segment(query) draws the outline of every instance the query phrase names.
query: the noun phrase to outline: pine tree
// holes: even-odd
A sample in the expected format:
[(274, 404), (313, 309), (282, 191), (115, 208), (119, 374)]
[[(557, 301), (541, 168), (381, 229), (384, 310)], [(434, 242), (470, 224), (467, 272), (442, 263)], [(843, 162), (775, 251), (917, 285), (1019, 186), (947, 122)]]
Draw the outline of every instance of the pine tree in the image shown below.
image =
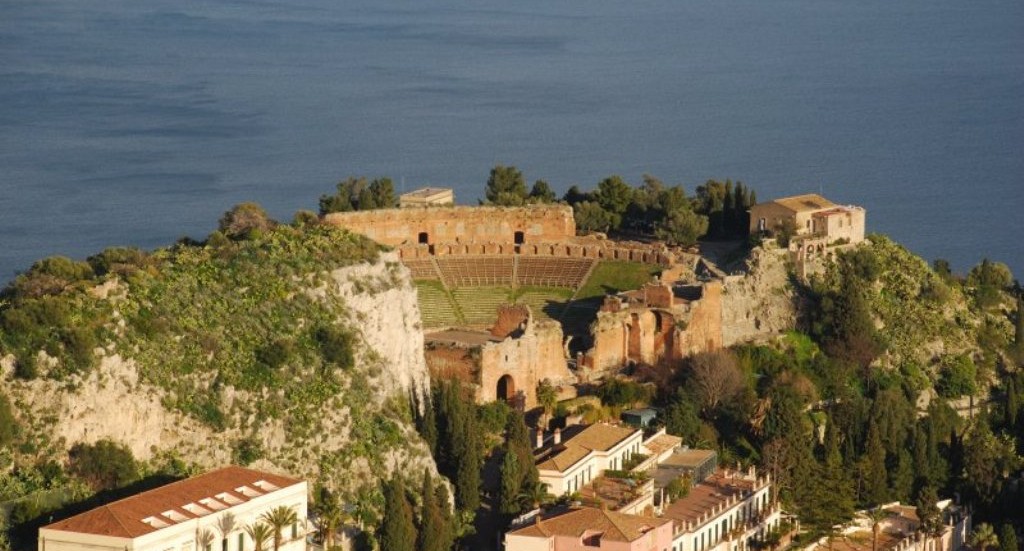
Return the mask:
[(864, 504), (875, 505), (885, 503), (888, 499), (887, 478), (885, 460), (885, 453), (878, 430), (874, 424), (869, 429), (867, 446), (861, 461), (862, 490), (861, 499)]
[(416, 530), (413, 520), (413, 512), (406, 495), (405, 487), (401, 480), (396, 478), (384, 484), (383, 491), (385, 503), (384, 508), (384, 513), (378, 537), (381, 549), (392, 551), (416, 551)]

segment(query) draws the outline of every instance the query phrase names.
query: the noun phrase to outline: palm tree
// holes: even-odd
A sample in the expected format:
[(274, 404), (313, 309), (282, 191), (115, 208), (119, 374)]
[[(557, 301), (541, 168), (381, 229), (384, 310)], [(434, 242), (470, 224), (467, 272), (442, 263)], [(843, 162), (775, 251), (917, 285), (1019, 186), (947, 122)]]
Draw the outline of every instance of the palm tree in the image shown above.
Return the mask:
[(324, 546), (324, 549), (331, 549), (335, 532), (343, 520), (345, 513), (337, 503), (329, 503), (321, 511), (319, 517), (319, 526)]
[(535, 509), (551, 501), (553, 497), (548, 491), (549, 484), (538, 482), (537, 484), (522, 488), (522, 490), (518, 497), (521, 503)]
[(978, 551), (984, 551), (988, 548), (995, 547), (999, 544), (998, 538), (992, 526), (987, 523), (981, 523), (976, 526), (973, 531), (970, 540), (971, 545)]
[(877, 547), (878, 539), (881, 528), (881, 521), (888, 515), (880, 506), (867, 511), (866, 515), (869, 520), (871, 520), (872, 534), (872, 551), (877, 551)]
[(542, 422), (541, 427), (546, 427), (551, 418), (558, 401), (558, 389), (552, 385), (549, 379), (544, 379), (537, 385), (536, 392), (538, 401), (543, 408), (544, 418), (544, 422)]
[(282, 531), (286, 526), (291, 525), (297, 522), (297, 514), (292, 508), (285, 506), (278, 506), (264, 513), (260, 518), (264, 522), (270, 526), (273, 531), (273, 551), (279, 551), (282, 540)]
[(213, 531), (205, 528), (197, 531), (196, 543), (201, 547), (198, 547), (197, 551), (207, 551), (210, 549), (215, 537)]
[(273, 535), (273, 531), (271, 527), (262, 522), (258, 522), (244, 526), (245, 531), (253, 541), (255, 546), (254, 551), (263, 551), (263, 546)]
[(222, 537), (222, 551), (227, 551), (227, 540), (231, 532), (234, 531), (236, 524), (235, 516), (230, 512), (226, 512), (217, 520), (217, 525)]

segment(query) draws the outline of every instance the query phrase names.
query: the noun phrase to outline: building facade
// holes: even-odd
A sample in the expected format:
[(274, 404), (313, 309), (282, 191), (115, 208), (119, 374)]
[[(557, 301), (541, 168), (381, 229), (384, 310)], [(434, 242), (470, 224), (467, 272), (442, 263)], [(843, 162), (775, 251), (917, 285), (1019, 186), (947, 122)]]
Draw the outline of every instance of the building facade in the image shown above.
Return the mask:
[[(260, 522), (261, 516), (278, 507), (288, 507), (296, 513), (296, 522), (282, 530), (280, 551), (305, 551), (308, 488), (305, 481), (234, 466), (213, 471), (138, 494), (45, 526), (39, 530), (38, 551), (255, 551), (256, 545), (246, 533), (245, 527)], [(270, 541), (263, 543), (262, 549), (272, 549)]]
[(780, 529), (782, 513), (778, 504), (773, 502), (770, 491), (771, 485), (769, 476), (758, 476), (754, 469), (744, 472), (720, 469), (707, 478), (693, 485), (688, 494), (665, 506), (662, 511), (663, 516), (674, 520), (674, 532), (671, 551), (745, 551), (764, 539), (770, 531)]
[(850, 243), (857, 243), (864, 240), (866, 210), (858, 206), (844, 206), (838, 205), (817, 194), (805, 194), (796, 196), (781, 198), (752, 206), (750, 212), (750, 231), (751, 235), (776, 234), (787, 229), (799, 237), (821, 237), (827, 245), (841, 240)]
[(635, 455), (642, 454), (643, 430), (598, 423), (584, 427), (574, 427), (567, 429), (564, 443), (560, 431), (553, 437), (550, 447), (540, 449), (537, 454), (537, 466), (540, 482), (548, 485), (548, 491), (552, 494), (558, 496), (577, 492), (609, 469), (614, 470), (624, 469), (627, 461)]

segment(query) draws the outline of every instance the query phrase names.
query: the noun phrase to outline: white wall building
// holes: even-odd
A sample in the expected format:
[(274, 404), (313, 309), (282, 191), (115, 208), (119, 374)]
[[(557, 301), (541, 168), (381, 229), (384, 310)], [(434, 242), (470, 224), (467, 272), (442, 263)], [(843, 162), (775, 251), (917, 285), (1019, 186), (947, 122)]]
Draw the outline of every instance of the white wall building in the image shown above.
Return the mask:
[(767, 475), (759, 477), (752, 468), (749, 472), (719, 470), (703, 481), (694, 485), (686, 496), (678, 499), (664, 508), (663, 516), (675, 520), (675, 528), (671, 551), (745, 551), (753, 541), (765, 537), (769, 531), (779, 527), (781, 520), (781, 511), (777, 504), (772, 503), (770, 493), (771, 481)]
[(566, 437), (565, 442), (561, 442), (561, 435), (556, 436), (550, 448), (540, 450), (537, 465), (540, 481), (548, 486), (548, 491), (556, 496), (574, 493), (609, 469), (615, 470), (623, 469), (627, 460), (634, 455), (644, 453), (643, 445), (643, 430), (600, 423), (586, 426), (580, 431)]
[[(296, 512), (297, 523), (283, 529), (281, 551), (306, 551), (307, 482), (244, 468), (231, 466), (173, 483), (114, 502), (41, 528), (39, 532), (38, 551), (253, 551), (256, 546), (243, 527), (259, 521), (261, 515), (279, 506), (287, 506)], [(263, 544), (263, 550), (272, 550), (272, 539)]]

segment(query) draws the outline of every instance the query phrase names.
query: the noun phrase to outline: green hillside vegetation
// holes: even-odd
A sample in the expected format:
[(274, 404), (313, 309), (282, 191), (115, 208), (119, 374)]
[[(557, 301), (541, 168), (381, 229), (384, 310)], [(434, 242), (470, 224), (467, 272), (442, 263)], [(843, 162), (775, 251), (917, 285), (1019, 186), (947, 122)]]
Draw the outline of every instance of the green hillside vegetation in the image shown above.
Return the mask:
[[(928, 384), (920, 375), (930, 371), (933, 380), (951, 364), (976, 361), (982, 368), (981, 376), (991, 375), (999, 362), (1004, 362), (1006, 347), (1012, 340), (1013, 328), (1009, 312), (1014, 303), (1007, 292), (1011, 280), (1008, 271), (999, 279), (993, 296), (992, 287), (984, 288), (971, 277), (962, 281), (934, 270), (925, 262), (885, 236), (872, 235), (867, 243), (831, 265), (824, 276), (813, 281), (809, 290), (813, 302), (810, 333), (817, 336), (835, 355), (862, 364), (876, 360), (884, 367), (900, 370), (922, 389)], [(986, 262), (971, 272), (975, 274), (984, 266), (1006, 266)]]
[[(960, 494), (980, 518), (1003, 523), (1024, 505), (1024, 493), (1011, 482), (1023, 466), (1024, 422), (1020, 404), (1024, 397), (1024, 372), (1019, 353), (1024, 330), (1017, 290), (1006, 266), (985, 260), (962, 279), (933, 268), (884, 236), (871, 236), (867, 243), (843, 253), (824, 275), (801, 287), (801, 329), (766, 344), (747, 344), (658, 367), (639, 366), (634, 372), (638, 381), (654, 383), (653, 403), (664, 408), (663, 420), (669, 432), (683, 437), (686, 444), (718, 448), (724, 463), (757, 464), (771, 472), (784, 507), (800, 516), (807, 542), (851, 518), (854, 510), (897, 500), (911, 504)], [(975, 395), (974, 418), (958, 415), (950, 400)], [(616, 405), (599, 390), (606, 407)]]
[[(165, 408), (185, 414), (226, 437), (194, 442), (196, 447), (229, 448), (235, 461), (246, 464), (264, 457), (285, 471), (298, 473), (318, 464), (322, 482), (330, 481), (371, 522), (381, 507), (380, 491), (373, 480), (352, 479), (347, 473), (357, 461), (380, 466), (395, 449), (426, 457), (422, 441), (413, 437), (412, 414), (406, 395), (383, 401), (376, 382), (387, 365), (362, 343), (360, 333), (346, 321), (346, 302), (328, 282), (330, 270), (378, 260), (380, 246), (360, 236), (314, 223), (315, 217), (299, 216), (296, 225), (277, 225), (252, 204), (238, 206), (225, 216), (220, 229), (203, 242), (187, 240), (152, 253), (126, 248), (108, 249), (82, 263), (58, 257), (41, 260), (7, 286), (0, 301), (0, 357), (13, 358), (15, 382), (0, 395), (0, 505), (26, 507), (15, 520), (25, 526), (48, 509), (92, 495), (86, 474), (65, 470), (63, 444), (52, 440), (55, 417), (32, 418), (32, 411), (10, 396), (35, 380), (55, 381), (69, 389), (77, 389), (105, 357), (117, 355), (136, 364), (141, 383), (155, 387)], [(172, 451), (159, 452), (152, 461), (131, 463), (115, 487), (157, 472), (170, 472), (180, 476), (193, 470)], [(400, 283), (398, 262), (388, 264), (380, 277), (354, 283), (358, 292), (370, 295)], [(268, 425), (283, 429), (284, 444), (274, 449), (266, 447)], [(344, 444), (330, 444), (325, 436), (347, 434)], [(18, 423), (7, 425), (11, 409), (18, 413)], [(340, 419), (324, 412), (349, 412)]]

